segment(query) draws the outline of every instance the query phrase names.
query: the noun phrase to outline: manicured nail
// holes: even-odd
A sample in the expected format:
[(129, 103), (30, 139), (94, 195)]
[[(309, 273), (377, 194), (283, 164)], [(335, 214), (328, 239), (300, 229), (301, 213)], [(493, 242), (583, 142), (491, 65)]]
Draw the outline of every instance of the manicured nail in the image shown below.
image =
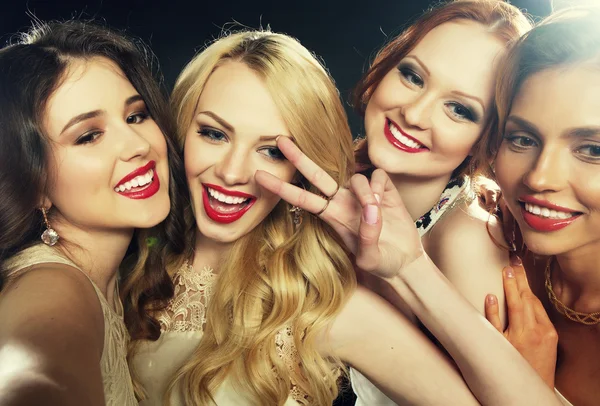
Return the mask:
[(375, 193), (374, 196), (378, 204), (381, 203), (381, 197), (379, 196), (380, 195)]
[(378, 217), (378, 207), (375, 205), (367, 205), (364, 210), (364, 215), (365, 221), (369, 224), (373, 225), (377, 223)]
[(514, 278), (515, 276), (514, 271), (512, 267), (506, 267), (505, 270), (505, 274), (507, 278)]
[(488, 305), (493, 305), (497, 304), (497, 299), (495, 295), (489, 294), (486, 298)]
[(522, 261), (520, 257), (517, 255), (512, 255), (510, 258), (510, 264), (513, 266), (520, 266), (522, 265)]

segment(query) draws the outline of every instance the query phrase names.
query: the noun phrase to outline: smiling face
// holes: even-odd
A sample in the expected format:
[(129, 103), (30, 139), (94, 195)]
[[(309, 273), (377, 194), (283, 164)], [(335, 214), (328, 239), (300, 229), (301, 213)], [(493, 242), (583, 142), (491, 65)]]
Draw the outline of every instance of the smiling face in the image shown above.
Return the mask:
[(596, 69), (586, 66), (553, 68), (536, 74), (525, 81), (515, 98), (505, 127), (504, 138), (495, 161), (495, 172), (509, 208), (517, 220), (528, 248), (537, 254), (555, 255), (586, 247), (596, 252), (600, 247), (600, 115), (600, 74)]
[(60, 224), (73, 226), (86, 230), (99, 230), (145, 228), (155, 226), (166, 217), (170, 208), (168, 189), (169, 174), (165, 139), (160, 129), (150, 116), (140, 95), (117, 66), (108, 59), (98, 57), (87, 60), (72, 60), (64, 79), (48, 101), (43, 121), (44, 129), (51, 142), (51, 155), (49, 161), (51, 183), (45, 205), (53, 205), (52, 222)]
[(390, 71), (381, 81), (368, 102), (365, 113), (365, 126), (369, 150), (369, 158), (374, 165), (393, 175), (402, 175), (427, 178), (448, 177), (465, 159), (480, 136), (487, 120), (493, 95), (494, 65), (498, 55), (504, 48), (502, 42), (479, 23), (468, 21), (456, 21), (442, 24), (430, 31), (400, 62), (397, 68)]
[(203, 236), (212, 240), (229, 243), (243, 237), (267, 217), (280, 200), (277, 196), (259, 187), (254, 178), (255, 172), (260, 169), (271, 173), (285, 181), (291, 181), (295, 173), (295, 167), (285, 159), (276, 146), (275, 138), (279, 135), (290, 136), (287, 126), (261, 78), (243, 63), (230, 61), (218, 67), (210, 76), (199, 99), (194, 118), (187, 132), (184, 149), (185, 169), (198, 229)]

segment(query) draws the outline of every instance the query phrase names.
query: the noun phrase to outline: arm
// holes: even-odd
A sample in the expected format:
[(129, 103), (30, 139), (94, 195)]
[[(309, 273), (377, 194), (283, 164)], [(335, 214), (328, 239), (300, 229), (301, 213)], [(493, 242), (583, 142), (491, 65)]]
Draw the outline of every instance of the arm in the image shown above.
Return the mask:
[(395, 402), (399, 404), (422, 405), (475, 405), (479, 404), (452, 363), (415, 326), (383, 299), (367, 289), (359, 287), (349, 299), (335, 320), (324, 342), (320, 347), (326, 349), (324, 355), (335, 355), (358, 370)]
[(488, 231), (492, 234), (494, 239), (505, 246), (502, 228), (498, 221), (479, 206), (479, 202), (475, 200), (471, 204), (459, 206), (446, 215), (431, 231), (429, 235), (424, 238), (425, 249), (429, 257), (451, 283), (481, 314), (485, 314), (484, 301), (487, 294), (493, 294), (498, 298), (499, 304), (498, 309), (501, 323), (506, 326), (505, 302), (501, 270), (509, 264), (509, 253), (507, 249), (499, 247), (489, 236)]
[[(522, 357), (450, 283), (426, 255), (413, 222), (390, 179), (384, 171), (375, 170), (369, 182), (363, 175), (355, 175), (351, 181), (351, 191), (342, 187), (322, 213), (325, 201), (322, 197), (296, 187), (262, 171), (257, 171), (255, 178), (260, 185), (292, 204), (317, 214), (338, 233), (348, 249), (355, 254), (357, 266), (386, 280), (441, 343), (454, 359), (469, 387), (481, 403), (487, 405), (553, 405), (560, 406), (560, 401)], [(327, 196), (331, 196), (337, 188), (336, 182), (308, 158), (286, 137), (280, 137), (277, 142), (279, 148), (307, 179)]]
[(100, 304), (92, 286), (85, 276), (78, 271), (58, 264), (47, 264), (42, 268), (28, 271), (7, 285), (0, 296), (0, 386), (0, 404), (8, 406), (42, 404), (50, 406), (59, 405), (81, 405), (100, 406), (105, 404), (100, 367), (104, 335), (104, 323)]

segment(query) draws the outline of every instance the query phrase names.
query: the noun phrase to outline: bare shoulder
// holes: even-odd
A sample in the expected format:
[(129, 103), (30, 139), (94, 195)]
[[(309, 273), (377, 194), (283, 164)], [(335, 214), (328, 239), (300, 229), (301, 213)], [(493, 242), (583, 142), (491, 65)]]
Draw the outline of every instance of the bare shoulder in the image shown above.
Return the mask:
[(31, 325), (27, 329), (31, 329), (43, 331), (48, 327), (45, 323), (50, 323), (56, 327), (65, 324), (76, 330), (83, 329), (87, 331), (103, 332), (103, 318), (101, 305), (92, 284), (82, 272), (63, 264), (42, 264), (36, 266), (9, 282), (0, 295), (0, 320), (2, 320), (3, 331), (7, 331), (7, 327), (13, 327), (20, 330), (24, 325)]
[(7, 393), (16, 399), (13, 404), (22, 404), (23, 399), (47, 399), (46, 404), (98, 404), (103, 401), (102, 379), (100, 365), (104, 342), (104, 320), (100, 303), (91, 282), (80, 271), (62, 264), (41, 264), (27, 271), (9, 282), (0, 295), (0, 380), (5, 382), (4, 390), (0, 390), (0, 400), (6, 400)]
[(489, 293), (496, 294), (503, 305), (504, 296), (501, 271), (509, 262), (509, 255), (503, 235), (501, 224), (492, 216), (476, 201), (458, 206), (444, 217), (431, 231), (424, 242), (427, 251), (432, 260), (444, 274), (475, 307), (483, 313), (485, 296)]

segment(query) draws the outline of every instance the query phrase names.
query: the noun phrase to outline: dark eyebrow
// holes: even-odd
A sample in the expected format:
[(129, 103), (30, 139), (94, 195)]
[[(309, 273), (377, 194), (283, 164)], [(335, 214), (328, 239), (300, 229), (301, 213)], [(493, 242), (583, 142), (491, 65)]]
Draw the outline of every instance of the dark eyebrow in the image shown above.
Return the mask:
[(141, 95), (137, 94), (128, 98), (125, 102), (125, 106), (128, 106), (138, 101), (144, 101), (144, 100)]
[(507, 123), (512, 122), (520, 127), (524, 130), (528, 132), (536, 135), (540, 134), (540, 132), (536, 126), (532, 123), (518, 116), (512, 115), (507, 118)]
[[(102, 115), (106, 111), (102, 110), (96, 110), (80, 114), (74, 117), (65, 125), (61, 131), (60, 136), (69, 128), (83, 121)], [(143, 101), (142, 96), (138, 94), (128, 97), (123, 105), (128, 106), (134, 103), (139, 101)]]
[(62, 135), (66, 130), (74, 125), (86, 120), (102, 115), (104, 112), (104, 110), (96, 110), (92, 111), (80, 114), (74, 117), (65, 125), (61, 131), (60, 135)]
[(198, 115), (203, 114), (208, 116), (212, 118), (216, 121), (227, 130), (231, 132), (235, 132), (234, 127), (222, 118), (213, 112), (209, 111), (203, 111), (198, 113)]
[(419, 66), (424, 70), (427, 75), (430, 75), (430, 72), (423, 62), (416, 56), (414, 55), (408, 55), (410, 56), (406, 56), (405, 59), (414, 59)]
[(600, 127), (596, 127), (593, 126), (589, 127), (585, 127), (570, 129), (567, 132), (566, 131), (567, 135), (578, 138), (583, 138), (592, 137), (600, 135)]

